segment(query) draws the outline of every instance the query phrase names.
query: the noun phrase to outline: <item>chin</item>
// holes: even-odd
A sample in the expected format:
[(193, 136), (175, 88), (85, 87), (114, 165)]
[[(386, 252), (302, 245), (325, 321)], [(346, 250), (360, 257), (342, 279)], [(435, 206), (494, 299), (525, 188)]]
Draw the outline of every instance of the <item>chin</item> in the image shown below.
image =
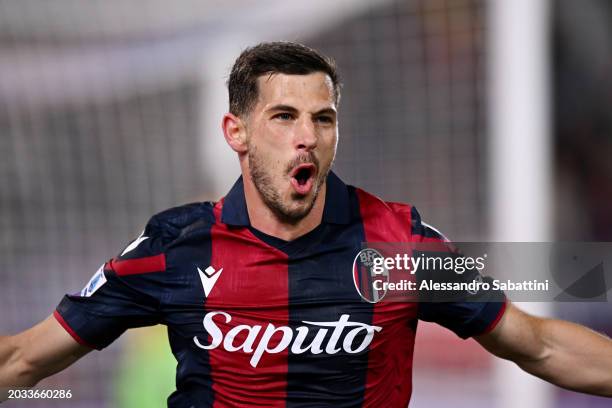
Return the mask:
[[(281, 209), (277, 208), (277, 214), (286, 222), (292, 223), (296, 223), (300, 221), (308, 215), (311, 211), (314, 205), (314, 199), (310, 193), (309, 196), (298, 196), (302, 198), (295, 199), (292, 197), (289, 204), (285, 206)], [(300, 203), (296, 203), (297, 200)]]
[(299, 204), (295, 205), (290, 205), (288, 209), (287, 213), (296, 216), (305, 217), (311, 210), (313, 206), (313, 204), (312, 200), (303, 201)]

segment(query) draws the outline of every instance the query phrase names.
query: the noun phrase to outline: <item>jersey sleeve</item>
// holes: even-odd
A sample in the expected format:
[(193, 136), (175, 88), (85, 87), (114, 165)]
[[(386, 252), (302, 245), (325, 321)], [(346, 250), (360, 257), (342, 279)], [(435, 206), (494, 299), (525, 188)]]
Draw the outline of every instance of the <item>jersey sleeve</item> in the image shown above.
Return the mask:
[(120, 255), (103, 264), (93, 276), (82, 291), (78, 293), (65, 295), (54, 312), (55, 317), (77, 342), (95, 349), (105, 348), (129, 328), (154, 325), (161, 322), (160, 301), (163, 294), (163, 283), (166, 272), (166, 255), (164, 251), (164, 239), (156, 231), (150, 221), (143, 233), (123, 250)]
[[(425, 321), (434, 322), (452, 331), (463, 339), (483, 334), (493, 330), (505, 312), (506, 306), (506, 297), (502, 291), (489, 290), (475, 292), (463, 291), (446, 292), (442, 297), (433, 298), (433, 292), (420, 292), (419, 297), (418, 318)], [(428, 256), (462, 257), (460, 251), (444, 236), (432, 227), (423, 222), (417, 210), (413, 207), (411, 212), (412, 230), (413, 239), (418, 243), (437, 243), (439, 254), (428, 252)], [(446, 284), (475, 281), (491, 281), (488, 277), (482, 277), (476, 268), (469, 268), (461, 273), (445, 270), (434, 270), (425, 268), (417, 273), (417, 285), (424, 280), (435, 283), (442, 281)]]

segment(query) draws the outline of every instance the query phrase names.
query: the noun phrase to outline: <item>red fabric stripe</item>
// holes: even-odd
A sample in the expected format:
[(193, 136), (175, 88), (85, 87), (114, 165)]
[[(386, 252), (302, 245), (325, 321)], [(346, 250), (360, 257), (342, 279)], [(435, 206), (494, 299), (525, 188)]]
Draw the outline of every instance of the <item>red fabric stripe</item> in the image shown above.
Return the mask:
[(501, 320), (507, 308), (507, 304), (508, 300), (506, 300), (502, 306), (496, 317), (487, 327), (481, 334), (481, 335), (486, 334), (492, 331), (498, 324)]
[(159, 272), (164, 272), (166, 268), (165, 254), (159, 254), (159, 255), (134, 259), (120, 260), (116, 258), (110, 261), (110, 267), (117, 275), (121, 276)]
[(63, 318), (57, 310), (56, 310), (52, 313), (55, 318), (64, 329), (73, 337), (75, 341), (82, 345), (93, 349), (97, 349), (96, 347), (83, 340), (68, 324)]
[[(398, 406), (407, 406), (412, 390), (412, 359), (414, 346), (415, 332), (408, 323), (417, 319), (417, 304), (413, 302), (390, 302), (382, 301), (374, 305), (372, 325), (384, 327), (382, 331), (375, 335), (370, 347), (366, 387), (363, 407)], [(391, 207), (376, 197), (357, 189), (361, 215), (367, 242), (410, 242), (410, 206), (395, 204)], [(392, 274), (392, 282), (408, 277)]]
[(416, 242), (429, 243), (441, 243), (448, 244), (448, 242), (441, 238), (433, 237), (429, 237), (423, 236), (419, 234), (416, 234), (412, 236), (412, 240)]
[[(259, 343), (269, 322), (276, 327), (288, 325), (288, 259), (286, 254), (265, 244), (253, 236), (247, 228), (229, 230), (227, 226), (220, 222), (221, 205), (217, 204), (214, 210), (217, 222), (212, 229), (212, 266), (217, 270), (224, 268), (221, 274), (205, 303), (206, 312), (221, 311), (231, 314), (231, 321), (227, 323), (224, 317), (217, 315), (214, 320), (225, 336), (229, 330), (239, 325), (262, 326), (253, 343), (255, 348)], [(254, 354), (241, 351), (228, 352), (221, 346), (209, 351), (209, 358), (215, 398), (214, 407), (245, 407), (249, 406), (286, 407), (286, 383), (288, 348), (276, 354), (264, 353), (255, 368), (249, 364)], [(247, 337), (247, 330), (242, 330), (231, 343), (236, 346), (243, 345)], [(270, 340), (268, 347), (273, 349), (279, 342), (283, 333), (276, 333)]]

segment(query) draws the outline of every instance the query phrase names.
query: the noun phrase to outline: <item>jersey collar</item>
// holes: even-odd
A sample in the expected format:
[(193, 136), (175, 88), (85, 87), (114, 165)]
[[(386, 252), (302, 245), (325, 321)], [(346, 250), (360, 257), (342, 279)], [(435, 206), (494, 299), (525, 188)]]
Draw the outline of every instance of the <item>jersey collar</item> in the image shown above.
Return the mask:
[[(340, 178), (330, 171), (326, 183), (326, 196), (323, 217), (323, 222), (327, 223), (342, 224), (348, 224), (350, 221), (350, 212), (348, 188)], [(250, 224), (244, 192), (244, 187), (242, 175), (235, 183), (229, 192), (224, 198), (221, 219), (223, 223), (235, 226), (250, 226)]]

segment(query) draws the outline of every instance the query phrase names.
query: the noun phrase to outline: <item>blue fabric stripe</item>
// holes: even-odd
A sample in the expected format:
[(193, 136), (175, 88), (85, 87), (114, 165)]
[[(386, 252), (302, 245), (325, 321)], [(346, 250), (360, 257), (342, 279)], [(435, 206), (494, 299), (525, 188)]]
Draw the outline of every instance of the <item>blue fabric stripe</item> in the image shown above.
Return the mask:
[[(361, 300), (355, 289), (352, 278), (352, 263), (364, 240), (365, 235), (363, 226), (359, 218), (354, 218), (349, 225), (328, 224), (323, 228), (306, 237), (309, 242), (301, 242), (301, 251), (285, 248), (289, 256), (289, 312), (290, 324), (294, 330), (298, 327), (304, 325), (303, 321), (326, 322), (337, 322), (344, 313), (350, 315), (349, 321), (371, 324), (373, 310), (372, 305)], [(322, 353), (317, 355), (310, 352), (299, 354), (290, 353), (288, 359), (287, 392), (287, 407), (317, 406), (358, 407), (362, 406), (367, 376), (368, 358), (368, 349), (358, 354), (350, 354), (342, 350), (335, 354)], [(303, 344), (309, 346), (318, 332), (319, 327), (312, 326)], [(351, 205), (345, 211), (353, 215), (359, 212), (348, 211), (358, 203), (354, 190), (349, 190)], [(326, 346), (333, 330), (329, 328), (322, 346)], [(340, 348), (348, 329), (345, 328), (338, 344)], [(361, 343), (362, 337), (358, 336), (355, 341)]]
[[(199, 407), (212, 407), (215, 396), (213, 389), (209, 351), (194, 347), (192, 334), (202, 332), (202, 320), (205, 313), (205, 301), (203, 289), (197, 271), (198, 267), (203, 269), (211, 264), (212, 254), (212, 244), (211, 229), (214, 222), (213, 207), (212, 203), (208, 203), (195, 221), (182, 228), (178, 238), (172, 244), (173, 250), (168, 252), (167, 264), (170, 276), (175, 277), (168, 285), (162, 304), (162, 311), (165, 315), (171, 349), (178, 362), (176, 376), (177, 390), (168, 397), (168, 408)], [(201, 304), (194, 304), (194, 299), (203, 299)], [(193, 322), (186, 326), (185, 322)]]

